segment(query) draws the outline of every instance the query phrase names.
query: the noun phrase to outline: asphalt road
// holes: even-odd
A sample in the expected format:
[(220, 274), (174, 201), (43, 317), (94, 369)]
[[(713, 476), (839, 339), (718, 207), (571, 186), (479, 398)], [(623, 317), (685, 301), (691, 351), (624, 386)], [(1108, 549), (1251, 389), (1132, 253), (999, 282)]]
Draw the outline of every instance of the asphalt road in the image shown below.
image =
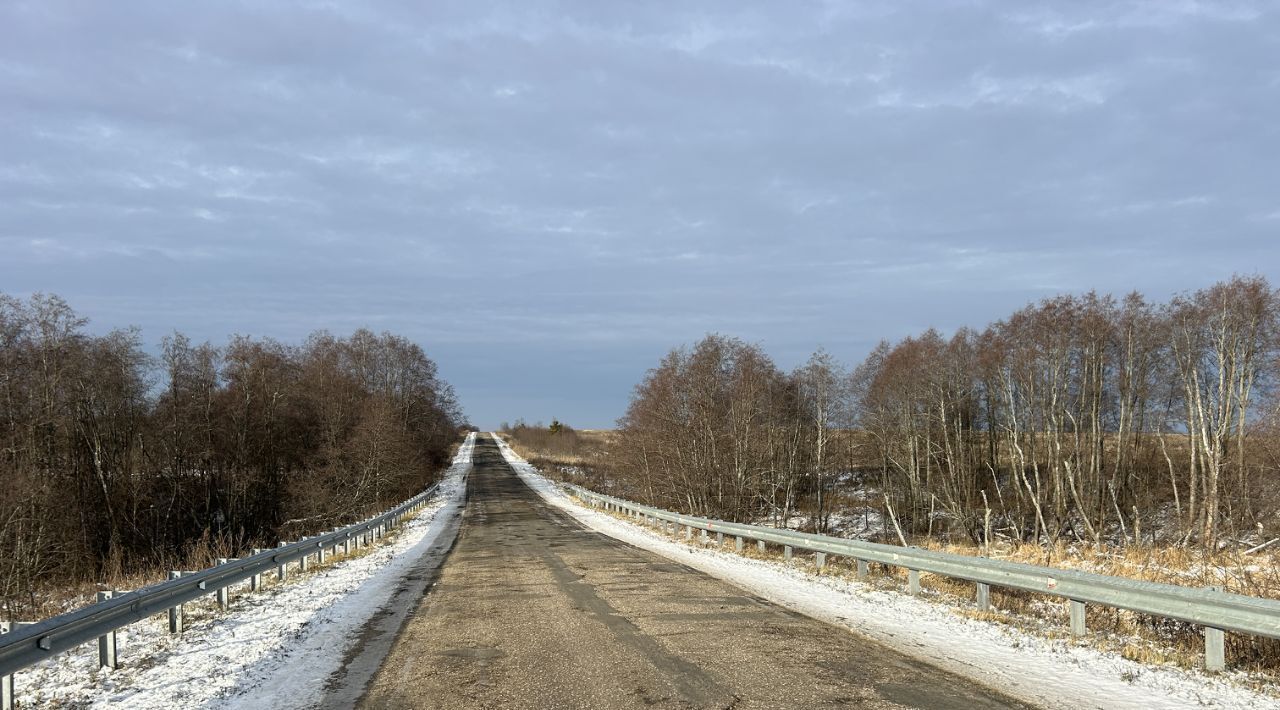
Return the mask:
[(460, 531), (442, 566), (417, 576), (432, 582), (413, 608), (399, 611), (405, 620), (389, 649), (364, 649), (354, 656), (367, 666), (371, 652), (383, 658), (359, 700), (364, 708), (820, 708), (832, 707), (907, 708), (1024, 708), (1023, 704), (843, 630), (797, 614), (685, 566), (591, 531), (545, 503), (507, 467), (490, 439), (479, 440)]

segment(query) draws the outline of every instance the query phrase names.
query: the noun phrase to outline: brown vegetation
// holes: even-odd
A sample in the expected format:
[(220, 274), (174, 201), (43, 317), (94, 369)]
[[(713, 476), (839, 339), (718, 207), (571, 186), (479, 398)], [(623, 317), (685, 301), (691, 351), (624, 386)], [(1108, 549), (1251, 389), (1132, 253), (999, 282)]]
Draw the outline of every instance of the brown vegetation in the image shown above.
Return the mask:
[(24, 302), (0, 294), (0, 601), (13, 617), (39, 605), (44, 591), (92, 580), (116, 578), (209, 555), (230, 556), (241, 550), (349, 522), (422, 489), (446, 457), (462, 419), (451, 392), (420, 348), (400, 337), (361, 330), (346, 339), (318, 332), (300, 346), (236, 336), (224, 347), (193, 344), (181, 334), (166, 338), (159, 358), (147, 356), (134, 329), (93, 336), (85, 330), (86, 321), (56, 296), (37, 295)]
[(934, 330), (894, 343), (883, 342), (852, 372), (821, 351), (794, 372), (784, 374), (758, 347), (714, 334), (687, 350), (674, 350), (638, 385), (620, 428), (610, 479), (618, 491), (660, 506), (736, 520), (785, 520), (804, 512), (812, 529), (827, 530), (842, 485), (876, 493), (880, 536), (896, 539), (932, 538), (986, 545), (997, 539), (1052, 545), (1065, 540), (1101, 545), (1196, 544), (1209, 551), (1266, 542), (1280, 534), (1276, 380), (1280, 372), (1280, 299), (1263, 278), (1237, 278), (1156, 306), (1135, 293), (1119, 301), (1094, 293), (1045, 299), (981, 330), (962, 329), (947, 339)]
[(544, 426), (541, 422), (531, 425), (518, 420), (514, 425), (504, 422), (500, 428), (509, 444), (527, 461), (559, 478), (598, 485), (606, 476), (605, 472), (610, 462), (609, 451), (616, 438), (615, 432), (604, 430), (579, 430), (555, 420), (550, 426)]

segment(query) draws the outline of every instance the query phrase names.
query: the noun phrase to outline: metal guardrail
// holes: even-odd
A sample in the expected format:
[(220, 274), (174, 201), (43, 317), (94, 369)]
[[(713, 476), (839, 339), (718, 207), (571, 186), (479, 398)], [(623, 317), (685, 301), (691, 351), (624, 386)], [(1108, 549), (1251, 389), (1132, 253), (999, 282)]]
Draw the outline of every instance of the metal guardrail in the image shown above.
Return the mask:
[(994, 586), (1050, 595), (1070, 600), (1071, 632), (1077, 636), (1085, 634), (1085, 604), (1096, 604), (1187, 622), (1204, 627), (1206, 643), (1205, 667), (1209, 670), (1225, 669), (1225, 631), (1280, 639), (1280, 601), (1224, 592), (1219, 587), (1195, 588), (920, 549), (830, 537), (775, 528), (726, 522), (675, 513), (590, 491), (577, 485), (563, 484), (571, 493), (593, 505), (685, 528), (686, 538), (696, 529), (722, 536), (734, 536), (741, 551), (744, 539), (756, 540), (762, 550), (767, 542), (782, 546), (789, 558), (793, 549), (815, 552), (818, 566), (824, 566), (827, 553), (857, 560), (859, 578), (866, 578), (870, 562), (908, 569), (910, 592), (919, 593), (919, 572), (924, 572), (975, 583), (977, 604), (982, 611), (990, 610), (990, 587)]
[[(220, 603), (225, 603), (225, 589), (251, 579), (256, 588), (260, 574), (277, 570), (283, 578), (285, 565), (297, 561), (304, 570), (308, 559), (315, 554), (323, 562), (324, 551), (367, 539), (371, 542), (423, 507), (438, 488), (438, 483), (388, 511), (347, 527), (268, 550), (197, 572), (183, 573), (174, 579), (132, 591), (111, 595), (97, 603), (31, 624), (22, 624), (0, 636), (0, 676), (11, 693), (11, 674), (98, 637), (101, 649), (110, 648), (111, 665), (115, 662), (114, 631), (151, 616), (163, 614), (201, 597), (218, 593)], [(174, 616), (171, 612), (171, 630), (180, 630), (180, 615), (177, 629), (172, 628)], [(99, 656), (107, 658), (105, 650)]]

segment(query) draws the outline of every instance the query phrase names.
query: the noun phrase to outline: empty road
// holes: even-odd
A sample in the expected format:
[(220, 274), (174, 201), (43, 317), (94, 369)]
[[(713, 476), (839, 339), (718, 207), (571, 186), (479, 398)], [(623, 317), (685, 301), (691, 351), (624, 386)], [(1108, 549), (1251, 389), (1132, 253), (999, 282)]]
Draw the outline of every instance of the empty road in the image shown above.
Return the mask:
[(427, 560), (396, 603), (412, 607), (384, 610), (398, 627), (382, 645), (371, 641), (351, 661), (352, 667), (370, 666), (372, 678), (353, 672), (345, 691), (366, 708), (755, 708), (1021, 708), (1026, 706), (965, 679), (931, 667), (863, 638), (789, 611), (697, 571), (591, 531), (543, 502), (506, 464), (491, 439), (483, 436), (477, 444), (465, 510), (453, 549)]

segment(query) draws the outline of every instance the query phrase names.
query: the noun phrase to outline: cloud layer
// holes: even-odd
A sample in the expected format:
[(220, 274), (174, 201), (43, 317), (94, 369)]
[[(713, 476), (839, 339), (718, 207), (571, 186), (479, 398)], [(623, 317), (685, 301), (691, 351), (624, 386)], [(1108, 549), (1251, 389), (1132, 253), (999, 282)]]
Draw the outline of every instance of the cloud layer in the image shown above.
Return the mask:
[(57, 291), (103, 327), (139, 323), (152, 340), (175, 328), (216, 341), (235, 331), (296, 339), (311, 329), (387, 328), (417, 339), (438, 359), (478, 424), (556, 416), (579, 425), (607, 425), (622, 411), (631, 384), (668, 348), (714, 329), (760, 342), (789, 366), (819, 344), (854, 362), (877, 340), (928, 327), (983, 323), (1035, 298), (1059, 291), (1140, 289), (1159, 297), (1241, 272), (1270, 274), (1280, 261), (1276, 155), (1280, 155), (1280, 22), (1270, 3), (1196, 1), (1009, 3), (971, 1), (755, 3), (444, 2), (112, 3), (39, 0), (0, 5), (0, 291)]

